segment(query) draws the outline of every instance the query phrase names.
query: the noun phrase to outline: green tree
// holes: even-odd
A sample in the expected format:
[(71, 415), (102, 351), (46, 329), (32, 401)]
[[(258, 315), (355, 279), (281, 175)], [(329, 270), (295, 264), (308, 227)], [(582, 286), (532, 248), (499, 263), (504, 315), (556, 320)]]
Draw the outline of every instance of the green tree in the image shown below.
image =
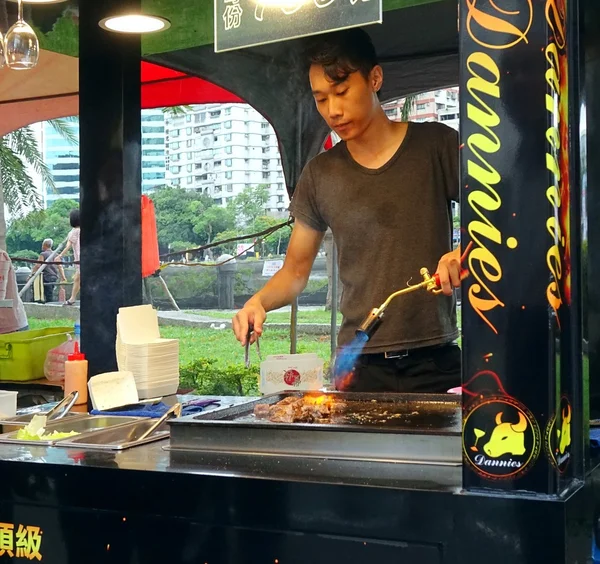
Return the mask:
[[(291, 229), (287, 228), (281, 228), (272, 234), (265, 237), (262, 241), (260, 251), (264, 254), (272, 254), (276, 255), (285, 254), (291, 235)], [(253, 230), (255, 232), (261, 232), (282, 222), (281, 220), (268, 216), (262, 216), (257, 218), (254, 223)]]
[(47, 210), (34, 210), (23, 217), (12, 220), (8, 227), (6, 239), (9, 254), (24, 256), (21, 251), (30, 249), (39, 253), (43, 239), (52, 238), (57, 246), (63, 241), (71, 228), (69, 222), (69, 212), (79, 206), (75, 200), (65, 199), (56, 200)]
[(202, 244), (207, 244), (211, 242), (216, 234), (229, 230), (234, 229), (235, 225), (234, 217), (230, 209), (214, 205), (201, 210), (201, 202), (194, 202), (191, 207), (199, 214), (193, 229), (200, 239)]
[(151, 196), (155, 206), (159, 244), (164, 250), (175, 241), (189, 241), (195, 246), (202, 244), (202, 239), (194, 230), (199, 217), (203, 212), (214, 204), (212, 198), (194, 191), (189, 191), (182, 188), (165, 186), (157, 189)]
[(409, 95), (404, 99), (404, 103), (401, 110), (401, 121), (408, 121), (410, 115), (413, 111), (416, 101), (418, 95)]
[[(6, 249), (6, 220), (4, 212), (5, 205), (13, 216), (22, 215), (27, 208), (41, 209), (41, 197), (27, 171), (28, 165), (41, 175), (42, 181), (51, 191), (55, 189), (55, 183), (51, 172), (44, 162), (32, 129), (28, 127), (24, 127), (8, 134), (0, 139), (0, 248)], [(70, 118), (49, 121), (55, 130), (68, 141), (75, 144), (76, 138), (70, 124)]]
[(229, 208), (233, 211), (238, 227), (252, 227), (259, 217), (265, 216), (265, 208), (270, 197), (268, 185), (257, 185), (259, 186), (246, 188), (228, 204)]

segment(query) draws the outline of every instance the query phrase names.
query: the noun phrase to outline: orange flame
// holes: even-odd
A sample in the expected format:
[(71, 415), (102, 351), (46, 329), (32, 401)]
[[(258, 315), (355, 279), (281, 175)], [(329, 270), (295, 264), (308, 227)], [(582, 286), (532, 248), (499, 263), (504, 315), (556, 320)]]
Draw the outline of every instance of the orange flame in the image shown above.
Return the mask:
[(354, 377), (354, 371), (349, 372), (336, 378), (335, 383), (336, 381), (336, 388), (341, 391), (342, 391), (349, 387)]

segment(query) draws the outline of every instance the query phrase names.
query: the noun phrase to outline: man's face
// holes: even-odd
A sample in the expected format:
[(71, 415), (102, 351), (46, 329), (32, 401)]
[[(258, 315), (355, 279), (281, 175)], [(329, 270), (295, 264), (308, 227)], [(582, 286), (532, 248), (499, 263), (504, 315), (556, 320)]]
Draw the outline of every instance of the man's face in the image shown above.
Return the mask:
[(382, 74), (380, 66), (374, 67), (367, 79), (359, 71), (352, 73), (343, 83), (335, 83), (327, 76), (323, 67), (319, 65), (312, 65), (309, 74), (310, 83), (317, 109), (328, 125), (333, 130), (345, 141), (349, 141), (358, 137), (366, 130), (374, 115), (379, 105), (376, 93), (381, 86)]

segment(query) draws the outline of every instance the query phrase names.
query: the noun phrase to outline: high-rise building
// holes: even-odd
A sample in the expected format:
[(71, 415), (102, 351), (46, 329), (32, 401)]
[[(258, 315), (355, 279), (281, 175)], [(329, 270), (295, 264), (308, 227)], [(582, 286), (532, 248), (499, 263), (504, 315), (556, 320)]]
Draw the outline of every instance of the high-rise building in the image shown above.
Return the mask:
[[(49, 207), (55, 200), (65, 198), (78, 199), (79, 191), (79, 146), (69, 141), (54, 128), (50, 122), (43, 122), (41, 151), (44, 161), (53, 177), (55, 186), (54, 190), (43, 181), (42, 193), (44, 208)], [(76, 139), (79, 139), (79, 125), (77, 120), (66, 123)]]
[[(432, 121), (440, 121), (453, 128), (458, 130), (459, 126), (459, 109), (458, 88), (454, 87), (416, 95), (408, 117), (409, 121), (421, 122)], [(401, 113), (405, 102), (405, 98), (392, 101), (383, 104), (384, 110), (390, 119), (395, 120), (400, 120)]]
[(161, 108), (151, 110), (143, 110), (141, 130), (142, 136), (142, 193), (150, 192), (158, 186), (166, 185), (166, 155), (165, 144), (166, 140), (165, 123), (165, 115)]
[[(53, 176), (55, 187), (54, 191), (43, 182), (41, 191), (44, 205), (46, 209), (55, 200), (63, 198), (79, 199), (79, 150), (78, 143), (73, 143), (68, 140), (55, 129), (50, 122), (43, 122), (42, 127), (40, 145), (43, 159)], [(150, 192), (158, 186), (164, 185), (166, 181), (165, 142), (165, 116), (161, 109), (155, 110), (143, 110), (141, 130), (142, 140), (142, 189), (143, 193)], [(79, 138), (79, 126), (78, 119), (66, 122), (77, 142)]]
[(167, 184), (202, 192), (212, 197), (215, 203), (224, 206), (246, 188), (262, 185), (268, 186), (270, 195), (265, 211), (276, 214), (286, 213), (289, 203), (278, 146), (277, 138), (271, 124), (250, 106), (243, 104), (209, 104), (193, 106), (185, 115), (171, 115), (167, 117)]

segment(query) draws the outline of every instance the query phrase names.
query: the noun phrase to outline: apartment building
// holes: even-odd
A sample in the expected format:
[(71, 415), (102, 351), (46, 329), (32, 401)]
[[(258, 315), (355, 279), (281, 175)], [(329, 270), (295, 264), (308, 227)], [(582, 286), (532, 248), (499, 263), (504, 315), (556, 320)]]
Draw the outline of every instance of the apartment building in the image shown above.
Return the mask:
[[(44, 207), (50, 206), (55, 200), (63, 198), (79, 199), (80, 174), (79, 151), (78, 142), (74, 143), (70, 142), (54, 128), (51, 122), (44, 122), (33, 126), (44, 161), (49, 168), (54, 180), (55, 186), (54, 191), (40, 179), (36, 184), (40, 186)], [(143, 110), (141, 130), (142, 140), (142, 189), (144, 193), (150, 192), (156, 187), (166, 184), (165, 125), (165, 115), (160, 108), (155, 110)], [(75, 119), (67, 124), (77, 141), (79, 137), (79, 121)]]
[(289, 204), (276, 135), (272, 127), (256, 110), (245, 104), (209, 104), (194, 106), (184, 115), (167, 115), (166, 138), (167, 184), (178, 186), (191, 190), (200, 191), (211, 196), (216, 204), (224, 206), (246, 188), (262, 185), (268, 186), (270, 195), (265, 211), (275, 214), (285, 214)]
[[(456, 87), (423, 93), (417, 95), (407, 119), (417, 122), (436, 121), (442, 122), (458, 131), (459, 126), (459, 120), (458, 115), (459, 111), (458, 88)], [(402, 109), (406, 100), (403, 98), (383, 104), (383, 108), (390, 119), (395, 120), (400, 120)]]

